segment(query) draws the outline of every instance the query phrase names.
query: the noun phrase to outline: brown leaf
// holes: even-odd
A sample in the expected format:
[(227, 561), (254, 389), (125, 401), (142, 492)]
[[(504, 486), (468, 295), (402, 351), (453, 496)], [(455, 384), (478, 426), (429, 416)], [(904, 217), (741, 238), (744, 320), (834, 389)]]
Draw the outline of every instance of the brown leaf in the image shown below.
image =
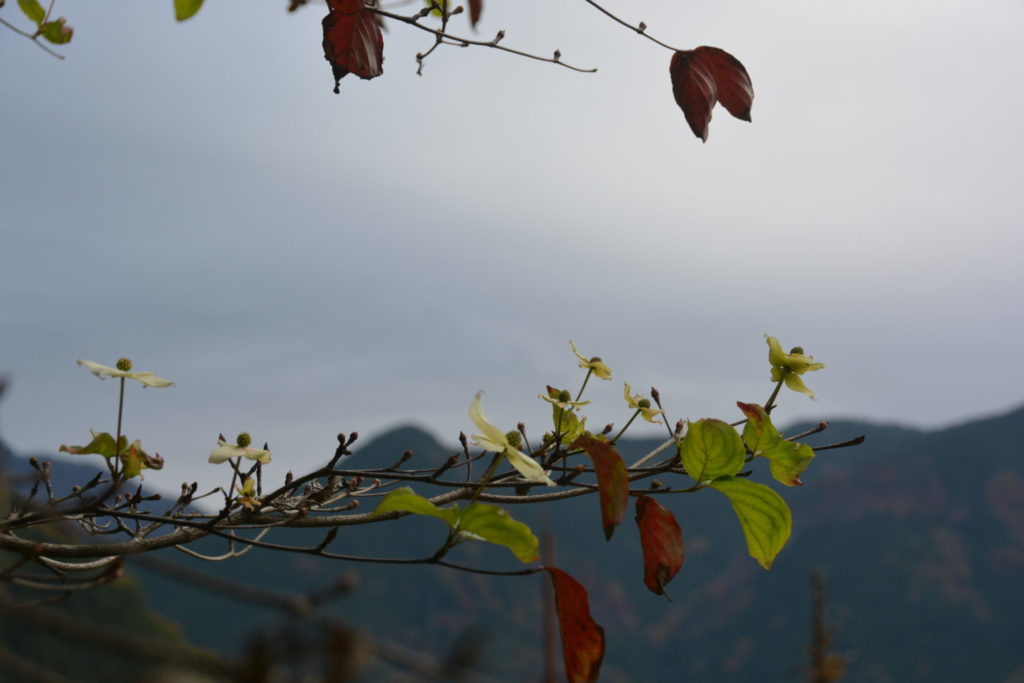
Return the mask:
[(607, 442), (591, 436), (584, 435), (579, 437), (571, 444), (571, 448), (583, 449), (593, 462), (597, 480), (604, 532), (606, 539), (610, 539), (615, 529), (623, 521), (628, 504), (629, 480), (625, 464), (616, 449)]
[(559, 621), (567, 680), (571, 683), (597, 681), (605, 649), (604, 629), (591, 618), (587, 592), (582, 585), (564, 571), (553, 567), (545, 567), (551, 578), (554, 590), (557, 616)]
[(735, 117), (749, 122), (753, 96), (753, 89), (749, 76), (741, 63), (733, 56), (718, 48), (702, 46), (690, 51), (678, 51), (673, 54), (670, 64), (670, 74), (675, 99), (695, 135), (706, 142), (712, 109), (718, 100)]
[(336, 82), (334, 92), (339, 93), (340, 79), (351, 72), (363, 79), (372, 79), (382, 74), (383, 50), (383, 37), (375, 13), (365, 7), (362, 0), (327, 0), (329, 13), (323, 20), (325, 58), (330, 62)]
[(666, 595), (664, 588), (672, 579), (682, 566), (684, 559), (684, 543), (681, 530), (673, 514), (650, 496), (640, 495), (636, 502), (636, 521), (639, 528), (644, 561), (644, 583), (653, 592), (659, 595)]
[(469, 0), (469, 14), (471, 26), (475, 28), (481, 17), (483, 6), (482, 0)]

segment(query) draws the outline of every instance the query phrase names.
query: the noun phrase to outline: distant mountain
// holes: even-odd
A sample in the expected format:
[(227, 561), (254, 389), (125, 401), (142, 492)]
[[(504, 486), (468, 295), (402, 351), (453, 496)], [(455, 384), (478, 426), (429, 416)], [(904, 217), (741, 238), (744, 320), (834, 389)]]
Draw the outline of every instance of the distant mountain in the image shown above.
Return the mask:
[[(117, 638), (118, 633), (129, 638), (147, 636), (157, 643), (187, 646), (177, 626), (152, 611), (147, 604), (138, 581), (129, 576), (98, 588), (66, 594), (62, 600), (59, 592), (43, 592), (5, 581), (0, 584), (0, 681), (7, 683), (35, 683), (54, 680), (92, 681), (102, 683), (113, 681), (152, 680), (167, 662), (155, 662), (144, 654), (125, 647)], [(26, 492), (36, 480), (36, 473), (27, 458), (15, 457), (4, 443), (0, 442), (0, 491), (6, 492), (7, 485)], [(96, 467), (71, 463), (59, 463), (53, 467), (54, 485), (58, 491), (67, 491), (72, 485), (85, 483), (96, 474)], [(52, 541), (63, 537), (61, 529), (46, 528), (34, 532), (35, 538)], [(13, 554), (0, 551), (0, 566), (5, 571), (15, 566), (17, 559)], [(34, 566), (33, 571), (45, 581), (58, 575)], [(93, 643), (82, 640), (83, 631), (98, 637)], [(45, 500), (45, 491), (41, 486), (38, 496)], [(42, 599), (42, 604), (26, 607)], [(19, 576), (30, 579), (21, 571)], [(4, 496), (4, 514), (7, 501)]]
[[(1004, 415), (930, 432), (858, 422), (836, 422), (810, 442), (821, 445), (865, 433), (867, 442), (856, 448), (822, 451), (803, 478), (807, 485), (782, 491), (794, 512), (794, 535), (769, 573), (747, 556), (741, 530), (727, 501), (714, 491), (658, 499), (674, 511), (686, 537), (687, 560), (670, 587), (671, 603), (643, 587), (638, 535), (630, 518), (605, 542), (594, 496), (539, 506), (509, 506), (510, 513), (540, 534), (550, 528), (556, 541), (554, 564), (570, 572), (588, 588), (595, 618), (605, 627), (608, 643), (602, 681), (802, 681), (810, 623), (810, 571), (824, 574), (835, 650), (845, 656), (848, 682), (1024, 681), (1024, 654), (1017, 645), (1024, 632), (1024, 458), (1019, 435), (1024, 432), (1024, 409)], [(483, 636), (482, 672), (507, 681), (538, 680), (541, 669), (541, 577), (487, 577), (438, 568), (351, 564), (256, 550), (231, 562), (203, 563), (171, 550), (159, 556), (246, 585), (263, 585), (275, 591), (305, 592), (329, 584), (353, 569), (362, 579), (357, 590), (324, 609), (356, 627), (411, 648), (442, 654), (464, 632)], [(278, 614), (139, 567), (134, 570), (155, 610), (177, 622), (192, 643), (236, 654), (251, 635), (285, 623)], [(342, 529), (330, 549), (344, 553), (394, 557), (428, 555), (444, 539), (444, 527), (437, 520), (408, 518), (391, 523)], [(407, 448), (416, 452), (406, 466), (437, 466), (459, 448), (442, 445), (419, 429), (405, 427), (358, 446), (343, 467), (390, 466)], [(505, 549), (468, 542), (452, 550), (451, 560), (486, 567), (513, 569), (520, 565)], [(266, 540), (311, 544), (323, 537), (319, 532), (274, 529)], [(658, 441), (622, 443), (627, 462)], [(223, 547), (209, 541), (199, 545), (214, 554)]]

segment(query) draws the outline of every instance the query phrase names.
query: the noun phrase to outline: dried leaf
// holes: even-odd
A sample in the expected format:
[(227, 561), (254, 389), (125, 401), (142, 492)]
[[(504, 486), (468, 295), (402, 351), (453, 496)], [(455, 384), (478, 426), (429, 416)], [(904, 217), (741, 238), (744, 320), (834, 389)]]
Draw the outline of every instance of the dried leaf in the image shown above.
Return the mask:
[(564, 571), (553, 567), (545, 567), (551, 578), (555, 595), (556, 612), (559, 621), (567, 681), (571, 683), (597, 681), (605, 649), (604, 629), (592, 619), (590, 612), (588, 595), (584, 587)]
[(623, 521), (628, 504), (629, 480), (625, 464), (616, 449), (606, 441), (583, 434), (572, 443), (571, 448), (579, 448), (584, 450), (592, 460), (596, 472), (603, 526), (606, 539), (610, 539), (615, 529)]
[(659, 595), (666, 595), (664, 588), (672, 579), (682, 566), (684, 559), (684, 542), (681, 530), (673, 514), (650, 496), (640, 495), (636, 502), (636, 521), (639, 528), (644, 562), (644, 583), (653, 592)]
[(366, 8), (361, 0), (327, 0), (329, 13), (323, 20), (325, 58), (330, 62), (336, 82), (334, 92), (339, 93), (340, 79), (350, 72), (366, 80), (382, 75), (383, 49), (383, 38), (375, 13)]

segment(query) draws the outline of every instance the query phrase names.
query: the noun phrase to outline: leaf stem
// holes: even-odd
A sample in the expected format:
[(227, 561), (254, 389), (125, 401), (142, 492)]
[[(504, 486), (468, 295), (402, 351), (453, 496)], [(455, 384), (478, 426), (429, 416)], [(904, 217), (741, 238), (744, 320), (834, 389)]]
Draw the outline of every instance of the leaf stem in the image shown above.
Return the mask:
[(681, 50), (658, 40), (646, 33), (646, 25), (642, 22), (636, 26), (632, 25), (615, 15), (593, 0), (583, 0), (605, 15), (621, 25), (637, 33), (660, 46), (676, 52)]
[(641, 410), (637, 409), (626, 424), (622, 428), (618, 433), (609, 443), (614, 444), (618, 441), (619, 438), (623, 436), (623, 435), (630, 426), (641, 413)]
[(774, 407), (774, 403), (779, 393), (784, 382), (785, 377), (789, 370), (784, 368), (782, 374), (764, 407), (765, 413), (770, 413)]
[(593, 373), (593, 368), (588, 368), (588, 372), (584, 379), (580, 389), (576, 397), (575, 401), (579, 402), (588, 383), (589, 379)]

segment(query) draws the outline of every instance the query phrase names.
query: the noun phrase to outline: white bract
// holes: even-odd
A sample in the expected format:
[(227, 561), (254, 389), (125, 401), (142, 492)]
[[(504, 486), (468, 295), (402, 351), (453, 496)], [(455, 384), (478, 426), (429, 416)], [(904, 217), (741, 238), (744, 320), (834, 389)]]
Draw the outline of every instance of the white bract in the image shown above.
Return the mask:
[(484, 449), (505, 455), (509, 462), (526, 480), (553, 486), (555, 484), (536, 461), (512, 446), (504, 432), (488, 421), (483, 412), (481, 398), (482, 392), (478, 392), (469, 410), (469, 416), (475, 425), (483, 434), (473, 434), (474, 442)]

